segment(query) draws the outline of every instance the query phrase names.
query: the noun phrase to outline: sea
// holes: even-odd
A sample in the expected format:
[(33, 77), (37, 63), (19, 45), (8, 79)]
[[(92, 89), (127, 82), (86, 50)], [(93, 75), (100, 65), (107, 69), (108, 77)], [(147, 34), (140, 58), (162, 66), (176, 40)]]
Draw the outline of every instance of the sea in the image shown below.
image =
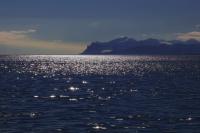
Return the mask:
[(196, 133), (200, 133), (200, 55), (181, 55), (177, 56), (173, 55), (165, 56), (122, 56), (118, 55), (114, 56), (94, 55), (96, 56), (86, 55), (0, 55), (0, 133), (102, 133)]

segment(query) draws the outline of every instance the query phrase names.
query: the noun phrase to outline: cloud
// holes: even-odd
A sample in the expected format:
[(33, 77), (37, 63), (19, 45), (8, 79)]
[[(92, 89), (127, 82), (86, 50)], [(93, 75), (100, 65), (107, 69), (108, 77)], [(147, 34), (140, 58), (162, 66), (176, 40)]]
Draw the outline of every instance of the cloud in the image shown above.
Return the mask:
[[(25, 49), (39, 49), (47, 52), (44, 53), (47, 53), (49, 51), (55, 51), (59, 54), (77, 54), (83, 51), (85, 47), (81, 43), (77, 43), (63, 42), (61, 40), (57, 41), (59, 40), (52, 41), (35, 39), (30, 36), (31, 33), (35, 33), (38, 31), (34, 29), (29, 29), (27, 30), (18, 30), (4, 31), (0, 31), (0, 44), (6, 46), (18, 48)], [(37, 53), (37, 51), (33, 51), (32, 54)]]
[(194, 32), (182, 33), (178, 33), (176, 38), (179, 40), (185, 41), (188, 40), (192, 39), (199, 40), (200, 42), (200, 32), (196, 31), (192, 31)]
[(15, 31), (17, 30), (10, 31), (10, 33), (19, 34), (25, 34), (34, 33), (38, 31), (34, 29), (29, 29), (27, 30), (21, 30)]

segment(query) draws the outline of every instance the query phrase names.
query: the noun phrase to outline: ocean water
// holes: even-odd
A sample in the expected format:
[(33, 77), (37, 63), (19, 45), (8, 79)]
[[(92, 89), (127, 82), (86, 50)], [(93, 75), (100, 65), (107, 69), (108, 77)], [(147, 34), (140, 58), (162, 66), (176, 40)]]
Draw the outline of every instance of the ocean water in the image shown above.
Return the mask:
[(25, 56), (0, 56), (0, 133), (93, 133), (97, 132), (112, 133), (200, 133), (200, 56), (52, 56), (39, 56), (41, 55)]

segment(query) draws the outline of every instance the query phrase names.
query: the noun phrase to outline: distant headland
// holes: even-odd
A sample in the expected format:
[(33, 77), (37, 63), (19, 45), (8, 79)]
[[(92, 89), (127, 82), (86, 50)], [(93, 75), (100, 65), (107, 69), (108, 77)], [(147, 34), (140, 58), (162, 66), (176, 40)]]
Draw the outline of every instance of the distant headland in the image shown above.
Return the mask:
[(87, 46), (86, 50), (81, 54), (86, 55), (151, 55), (171, 55), (169, 54), (175, 55), (196, 54), (200, 54), (200, 41), (193, 39), (185, 41), (175, 40), (169, 41), (154, 39), (150, 38), (152, 39), (138, 40), (140, 41), (131, 38), (125, 37), (121, 37), (107, 42), (94, 42)]

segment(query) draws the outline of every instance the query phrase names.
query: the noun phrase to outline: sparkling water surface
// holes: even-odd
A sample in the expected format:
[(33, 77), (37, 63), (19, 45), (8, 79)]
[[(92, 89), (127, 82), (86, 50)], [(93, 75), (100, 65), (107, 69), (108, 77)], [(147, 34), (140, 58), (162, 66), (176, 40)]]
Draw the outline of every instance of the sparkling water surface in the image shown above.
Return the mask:
[(107, 132), (111, 133), (200, 133), (200, 56), (72, 56), (36, 55), (28, 56), (24, 55), (22, 56), (0, 56), (0, 133), (81, 133)]

